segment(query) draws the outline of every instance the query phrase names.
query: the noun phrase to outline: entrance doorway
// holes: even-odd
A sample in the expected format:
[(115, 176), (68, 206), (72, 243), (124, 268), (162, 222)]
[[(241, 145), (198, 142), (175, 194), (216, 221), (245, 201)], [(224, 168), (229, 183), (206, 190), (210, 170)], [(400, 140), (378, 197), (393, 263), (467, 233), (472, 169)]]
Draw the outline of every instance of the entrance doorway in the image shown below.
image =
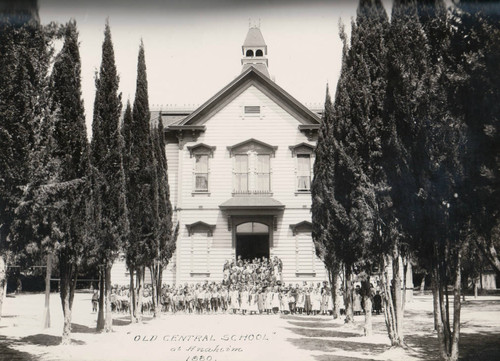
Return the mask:
[(246, 259), (251, 260), (264, 257), (269, 258), (269, 228), (266, 224), (255, 222), (240, 223), (236, 228), (236, 259), (240, 256), (244, 260)]

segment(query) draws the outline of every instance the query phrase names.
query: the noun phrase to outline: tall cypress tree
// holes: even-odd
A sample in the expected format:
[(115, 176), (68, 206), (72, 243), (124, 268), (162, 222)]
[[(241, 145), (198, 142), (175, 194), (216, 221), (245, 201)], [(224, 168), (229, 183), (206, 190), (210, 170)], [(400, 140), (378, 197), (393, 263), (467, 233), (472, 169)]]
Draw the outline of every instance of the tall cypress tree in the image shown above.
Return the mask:
[(96, 93), (94, 106), (93, 137), (91, 147), (91, 158), (95, 176), (94, 198), (96, 205), (97, 224), (95, 226), (97, 237), (97, 247), (101, 269), (101, 278), (105, 287), (100, 288), (101, 295), (100, 299), (105, 300), (106, 316), (104, 319), (103, 301), (99, 303), (97, 330), (104, 329), (109, 332), (112, 328), (111, 297), (111, 268), (129, 231), (126, 202), (125, 175), (123, 165), (123, 141), (120, 131), (121, 96), (118, 92), (119, 79), (116, 67), (109, 23), (106, 21), (102, 51), (102, 61), (100, 71), (96, 79)]
[(144, 46), (141, 40), (138, 59), (136, 91), (132, 115), (132, 122), (129, 127), (124, 124), (125, 138), (129, 140), (127, 147), (127, 169), (128, 175), (127, 184), (130, 231), (127, 244), (127, 265), (131, 274), (136, 274), (136, 282), (134, 286), (135, 296), (134, 302), (131, 306), (133, 310), (132, 317), (134, 321), (140, 318), (138, 307), (141, 303), (144, 271), (150, 264), (151, 255), (155, 253), (155, 242), (157, 219), (156, 205), (157, 201), (156, 169), (154, 163), (151, 136), (150, 115), (148, 99), (147, 81)]
[(353, 161), (352, 171), (355, 175), (352, 196), (355, 201), (350, 213), (351, 225), (350, 255), (355, 259), (354, 263), (361, 285), (361, 293), (366, 304), (365, 321), (365, 334), (371, 334), (371, 294), (370, 277), (373, 268), (379, 264), (379, 253), (385, 251), (380, 248), (381, 215), (380, 210), (385, 184), (385, 175), (382, 168), (382, 153), (381, 132), (383, 121), (383, 106), (385, 101), (386, 81), (386, 53), (385, 40), (388, 27), (387, 15), (380, 1), (374, 0), (361, 0), (358, 7), (356, 22), (352, 25), (351, 38), (351, 46), (349, 50), (349, 62), (352, 67), (352, 79), (348, 86), (351, 102), (350, 110), (347, 120), (351, 129), (345, 142), (349, 148), (348, 152)]
[(468, 128), (467, 156), (465, 166), (467, 181), (464, 194), (476, 235), (475, 241), (493, 268), (500, 272), (500, 262), (498, 250), (500, 246), (500, 224), (499, 220), (500, 184), (500, 142), (498, 134), (500, 127), (500, 96), (498, 90), (500, 86), (500, 14), (496, 3), (462, 0), (457, 3), (459, 11), (454, 12), (453, 23), (457, 30), (452, 43), (454, 53), (460, 66), (464, 69), (465, 77), (457, 92), (455, 112), (463, 115)]
[(47, 34), (37, 20), (38, 14), (35, 10), (32, 17), (22, 17), (22, 22), (11, 23), (12, 18), (0, 17), (0, 82), (1, 86), (0, 105), (0, 171), (0, 317), (7, 281), (7, 267), (9, 263), (15, 261), (25, 248), (31, 237), (29, 232), (24, 234), (15, 230), (13, 225), (16, 221), (16, 210), (24, 196), (23, 191), (30, 180), (31, 153), (35, 143), (35, 133), (40, 121), (48, 116), (47, 80), (51, 50), (49, 43), (50, 39)]
[(412, 0), (400, 0), (394, 2), (387, 42), (387, 63), (388, 67), (383, 138), (384, 165), (387, 175), (392, 205), (385, 216), (390, 227), (391, 237), (387, 238), (386, 246), (392, 250), (393, 296), (395, 329), (391, 337), (392, 344), (403, 345), (403, 296), (401, 289), (403, 276), (400, 271), (402, 268), (401, 259), (412, 244), (412, 236), (418, 232), (420, 214), (418, 201), (420, 173), (424, 168), (425, 141), (424, 136), (424, 124), (427, 115), (429, 83), (428, 48), (426, 37), (418, 18), (416, 3)]
[(332, 206), (335, 202), (332, 183), (334, 179), (333, 156), (333, 148), (331, 144), (333, 127), (333, 107), (328, 87), (327, 85), (326, 93), (325, 106), (315, 151), (314, 176), (311, 186), (312, 208), (311, 206), (312, 218), (312, 237), (315, 245), (316, 253), (323, 262), (328, 272), (332, 287), (333, 311), (333, 317), (337, 319), (340, 315), (338, 296), (340, 297), (338, 290), (338, 282), (342, 265), (341, 259), (337, 254), (334, 244), (338, 233), (331, 218), (331, 214)]
[(58, 205), (57, 220), (53, 223), (57, 226), (60, 236), (57, 240), (57, 253), (59, 261), (60, 285), (60, 295), (64, 314), (63, 343), (70, 343), (71, 321), (71, 315), (78, 270), (82, 260), (88, 253), (88, 246), (86, 242), (86, 210), (89, 193), (88, 181), (89, 169), (89, 150), (86, 133), (85, 119), (83, 101), (81, 97), (81, 69), (77, 29), (75, 21), (71, 21), (66, 25), (63, 48), (58, 55), (54, 64), (51, 79), (51, 89), (56, 113), (53, 136), (56, 146), (56, 151), (54, 155), (58, 161), (59, 178), (54, 190)]
[(152, 254), (149, 266), (151, 274), (153, 297), (154, 312), (155, 316), (159, 313), (159, 308), (161, 300), (162, 276), (163, 270), (167, 265), (175, 250), (178, 231), (178, 226), (173, 230), (172, 215), (172, 208), (170, 200), (170, 192), (167, 172), (168, 168), (165, 148), (164, 131), (160, 115), (158, 122), (158, 126), (152, 130), (152, 145), (156, 167), (156, 184), (157, 186), (155, 211), (157, 215), (156, 234), (154, 241), (154, 254)]
[[(352, 300), (353, 290), (353, 267), (356, 259), (352, 252), (352, 225), (350, 216), (351, 210), (357, 201), (352, 197), (355, 189), (356, 166), (349, 154), (349, 145), (346, 141), (352, 129), (349, 125), (351, 95), (348, 86), (352, 82), (353, 70), (348, 51), (347, 37), (342, 26), (339, 34), (344, 43), (341, 75), (337, 87), (335, 104), (331, 107), (328, 95), (325, 106), (325, 112), (316, 153), (321, 156), (315, 162), (315, 171), (318, 170), (318, 174), (315, 178), (312, 190), (313, 202), (313, 238), (317, 244), (317, 253), (328, 252), (328, 257), (323, 256), (323, 260), (330, 259), (334, 265), (342, 264), (345, 273), (344, 298), (346, 309), (346, 317), (345, 322), (353, 322)], [(328, 231), (328, 236), (322, 236), (321, 231)]]
[[(469, 239), (481, 239), (474, 219), (477, 215), (482, 218), (479, 222), (491, 222), (490, 214), (481, 214), (482, 210), (492, 206), (490, 202), (499, 193), (491, 190), (491, 179), (487, 180), (487, 198), (482, 198), (485, 194), (481, 192), (481, 174), (489, 167), (482, 161), (494, 160), (495, 156), (489, 157), (494, 147), (495, 137), (479, 139), (491, 121), (495, 122), (496, 115), (490, 116), (483, 113), (480, 120), (474, 115), (471, 123), (470, 112), (477, 104), (466, 103), (484, 100), (481, 93), (477, 99), (473, 84), (485, 80), (480, 74), (468, 73), (472, 69), (485, 68), (481, 58), (470, 46), (478, 32), (467, 32), (467, 13), (459, 12), (451, 17), (442, 1), (423, 1), (420, 11), (420, 18), (429, 39), (430, 88), (424, 137), (426, 151), (422, 168), (424, 172), (419, 181), (420, 193), (419, 201), (422, 212), (419, 240), (415, 248), (419, 253), (421, 262), (432, 269), (435, 327), (438, 335), (441, 358), (445, 360), (458, 360), (460, 327), (462, 263), (464, 249), (471, 248), (467, 243)], [(496, 63), (494, 73), (490, 73), (483, 86), (488, 89), (488, 83), (497, 76), (498, 68)], [(449, 299), (449, 284), (453, 285), (453, 312), (451, 317)], [(488, 147), (486, 158), (475, 152), (484, 146)], [(498, 206), (491, 208), (493, 218), (498, 214)], [(495, 173), (499, 166), (493, 163), (489, 163)], [(488, 40), (491, 28), (483, 34)], [(495, 107), (494, 103), (486, 110), (480, 109), (486, 112)], [(482, 49), (478, 52), (482, 54), (489, 52)], [(469, 99), (462, 98), (466, 94)]]

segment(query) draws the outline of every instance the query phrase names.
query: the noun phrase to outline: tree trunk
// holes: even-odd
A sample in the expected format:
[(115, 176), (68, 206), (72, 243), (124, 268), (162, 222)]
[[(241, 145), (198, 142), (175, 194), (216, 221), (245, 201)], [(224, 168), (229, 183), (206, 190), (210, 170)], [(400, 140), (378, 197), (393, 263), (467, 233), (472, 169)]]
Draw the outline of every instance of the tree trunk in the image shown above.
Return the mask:
[(476, 277), (476, 280), (475, 278), (473, 282), (474, 284), (474, 298), (477, 299), (478, 293), (478, 285), (479, 281)]
[(439, 293), (437, 277), (436, 275), (437, 271), (433, 271), (432, 274), (431, 281), (431, 285), (433, 297), (434, 320), (434, 330), (439, 333), (440, 318)]
[(112, 317), (111, 294), (112, 290), (111, 279), (111, 269), (112, 263), (106, 260), (105, 267), (105, 295), (106, 293), (105, 300), (105, 309), (106, 307), (105, 315), (105, 319), (104, 328), (105, 332), (112, 332), (112, 321), (113, 323)]
[(495, 246), (494, 246), (493, 242), (488, 242), (483, 238), (485, 237), (477, 237), (476, 239), (476, 243), (479, 247), (483, 254), (489, 262), (492, 267), (498, 272), (500, 273), (500, 260), (498, 257)]
[(402, 291), (402, 299), (401, 303), (403, 312), (404, 314), (404, 310), (406, 303), (406, 292), (407, 288), (406, 281), (406, 277), (408, 261), (408, 257), (404, 257), (399, 256), (398, 261), (399, 262), (400, 262), (399, 268), (400, 266), (400, 271), (403, 271), (400, 274), (401, 279)]
[(0, 320), (1, 322), (3, 302), (6, 296), (7, 276), (7, 259), (6, 255), (2, 254), (0, 256)]
[(345, 286), (344, 299), (346, 316), (345, 319), (345, 323), (354, 323), (353, 300), (353, 290), (354, 292), (353, 284), (353, 279), (352, 270), (346, 266), (345, 269)]
[(68, 287), (62, 285), (66, 282), (61, 282), (61, 298), (63, 310), (64, 321), (63, 330), (62, 341), (61, 343), (66, 345), (71, 343), (71, 311), (69, 299), (69, 290), (65, 291), (62, 297), (63, 288)]
[(421, 281), (420, 288), (420, 293), (419, 291), (420, 296), (424, 296), (425, 282), (426, 274), (424, 274)]
[(129, 270), (130, 274), (129, 275), (130, 279), (129, 292), (129, 310), (131, 323), (137, 323), (138, 321), (136, 316), (137, 312), (137, 305), (136, 300), (134, 278), (134, 274), (135, 270), (132, 268), (130, 269)]
[(99, 268), (99, 293), (98, 310), (98, 314), (96, 330), (101, 332), (104, 328), (105, 321), (104, 318), (104, 309), (105, 287), (105, 282), (104, 278), (103, 269), (101, 265)]
[(414, 301), (413, 300), (413, 291), (414, 287), (413, 282), (413, 272), (412, 265), (409, 259), (408, 260), (406, 269), (405, 284), (405, 303)]
[(69, 263), (68, 257), (62, 254), (59, 258), (60, 260), (60, 295), (63, 311), (64, 322), (63, 325), (62, 344), (66, 345), (71, 343), (71, 329), (72, 309), (72, 305), (76, 283), (77, 269), (73, 264)]
[(163, 269), (163, 265), (159, 264), (158, 268), (157, 281), (156, 304), (157, 310), (154, 312), (157, 312), (160, 316), (161, 312), (161, 309), (162, 305), (161, 301), (162, 295), (162, 281)]
[(153, 305), (153, 317), (155, 318), (159, 316), (160, 315), (160, 311), (159, 307), (160, 303), (159, 300), (159, 296), (161, 288), (160, 271), (160, 267), (158, 264), (154, 264), (149, 267), (151, 276), (152, 292), (152, 296), (151, 294)]
[(396, 242), (393, 249), (393, 283), (394, 297), (393, 301), (395, 310), (395, 322), (397, 339), (397, 343), (401, 346), (404, 344), (403, 327), (403, 317), (404, 313), (403, 309), (402, 294), (401, 288), (402, 288), (401, 276), (400, 271), (401, 271), (399, 263), (401, 259), (399, 252), (399, 246)]
[(435, 313), (438, 313), (440, 317), (437, 326), (441, 358), (445, 361), (457, 361), (459, 354), (460, 317), (461, 307), (461, 251), (458, 251), (453, 263), (454, 268), (453, 275), (454, 279), (453, 298), (453, 329), (451, 329), (450, 323), (447, 284), (447, 268), (445, 264), (438, 265), (438, 268), (436, 272), (437, 280), (435, 283), (438, 289), (439, 302), (438, 309)]
[(136, 294), (135, 296), (136, 300), (136, 313), (135, 317), (137, 318), (137, 322), (140, 323), (142, 322), (142, 305), (143, 291), (142, 291), (144, 275), (144, 267), (139, 267), (136, 273), (136, 286), (135, 290)]
[(449, 361), (454, 361), (458, 360), (459, 352), (460, 325), (461, 311), (461, 256), (459, 251), (458, 258), (456, 264), (455, 274), (454, 293), (454, 308), (453, 325), (453, 329), (451, 349)]
[(340, 296), (338, 291), (340, 278), (338, 273), (337, 271), (328, 269), (328, 273), (331, 287), (332, 301), (332, 313), (333, 319), (337, 319), (340, 317), (339, 302), (339, 296)]
[(44, 315), (43, 328), (45, 329), (50, 328), (51, 323), (50, 320), (50, 282), (52, 270), (52, 253), (49, 252), (47, 255), (46, 265), (45, 288), (45, 300)]
[(389, 272), (390, 268), (394, 268), (394, 261), (392, 256), (384, 255), (383, 258), (383, 270), (381, 287), (382, 285), (382, 297), (386, 327), (392, 346), (397, 347), (403, 347), (404, 343), (400, 336), (398, 329), (399, 326), (397, 316), (396, 303), (393, 296), (394, 292), (394, 279), (389, 279)]
[(364, 334), (366, 336), (371, 336), (373, 332), (372, 331), (372, 294), (369, 279), (362, 281), (361, 289), (363, 294), (364, 306), (365, 315)]

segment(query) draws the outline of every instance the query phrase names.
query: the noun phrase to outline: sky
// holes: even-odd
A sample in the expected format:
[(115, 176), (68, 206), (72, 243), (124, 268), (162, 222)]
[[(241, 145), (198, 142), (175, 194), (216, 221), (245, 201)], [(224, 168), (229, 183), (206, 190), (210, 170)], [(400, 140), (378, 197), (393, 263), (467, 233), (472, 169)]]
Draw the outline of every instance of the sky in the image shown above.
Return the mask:
[(121, 0), (81, 1), (39, 0), (40, 20), (44, 24), (54, 21), (64, 23), (73, 17), (78, 23), (82, 69), (82, 90), (86, 112), (87, 128), (90, 136), (95, 89), (94, 76), (100, 66), (105, 20), (109, 19), (124, 108), (128, 99), (133, 104), (135, 88), (138, 50), (141, 38), (144, 42), (147, 70), (150, 109), (155, 110), (165, 110), (182, 107), (194, 109), (203, 103), (241, 73), (242, 46), (250, 24), (259, 26), (268, 47), (269, 70), (276, 83), (305, 105), (321, 107), (324, 102), (326, 83), (334, 92), (340, 72), (342, 47), (339, 35), (339, 19), (349, 28), (351, 20), (356, 14), (357, 1), (281, 0), (255, 0), (251, 1), (225, 0)]

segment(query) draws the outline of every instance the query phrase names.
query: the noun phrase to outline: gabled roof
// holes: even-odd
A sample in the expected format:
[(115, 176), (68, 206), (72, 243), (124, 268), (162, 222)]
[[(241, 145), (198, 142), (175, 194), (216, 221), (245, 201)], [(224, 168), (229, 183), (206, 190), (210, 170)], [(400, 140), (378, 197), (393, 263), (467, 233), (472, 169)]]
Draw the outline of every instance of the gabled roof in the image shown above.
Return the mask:
[(288, 93), (254, 67), (250, 66), (246, 71), (242, 73), (216, 94), (192, 113), (177, 124), (178, 126), (197, 125), (201, 125), (223, 107), (252, 85), (260, 90), (278, 104), (285, 110), (299, 121), (301, 125), (314, 128), (319, 127), (320, 122), (320, 118)]

